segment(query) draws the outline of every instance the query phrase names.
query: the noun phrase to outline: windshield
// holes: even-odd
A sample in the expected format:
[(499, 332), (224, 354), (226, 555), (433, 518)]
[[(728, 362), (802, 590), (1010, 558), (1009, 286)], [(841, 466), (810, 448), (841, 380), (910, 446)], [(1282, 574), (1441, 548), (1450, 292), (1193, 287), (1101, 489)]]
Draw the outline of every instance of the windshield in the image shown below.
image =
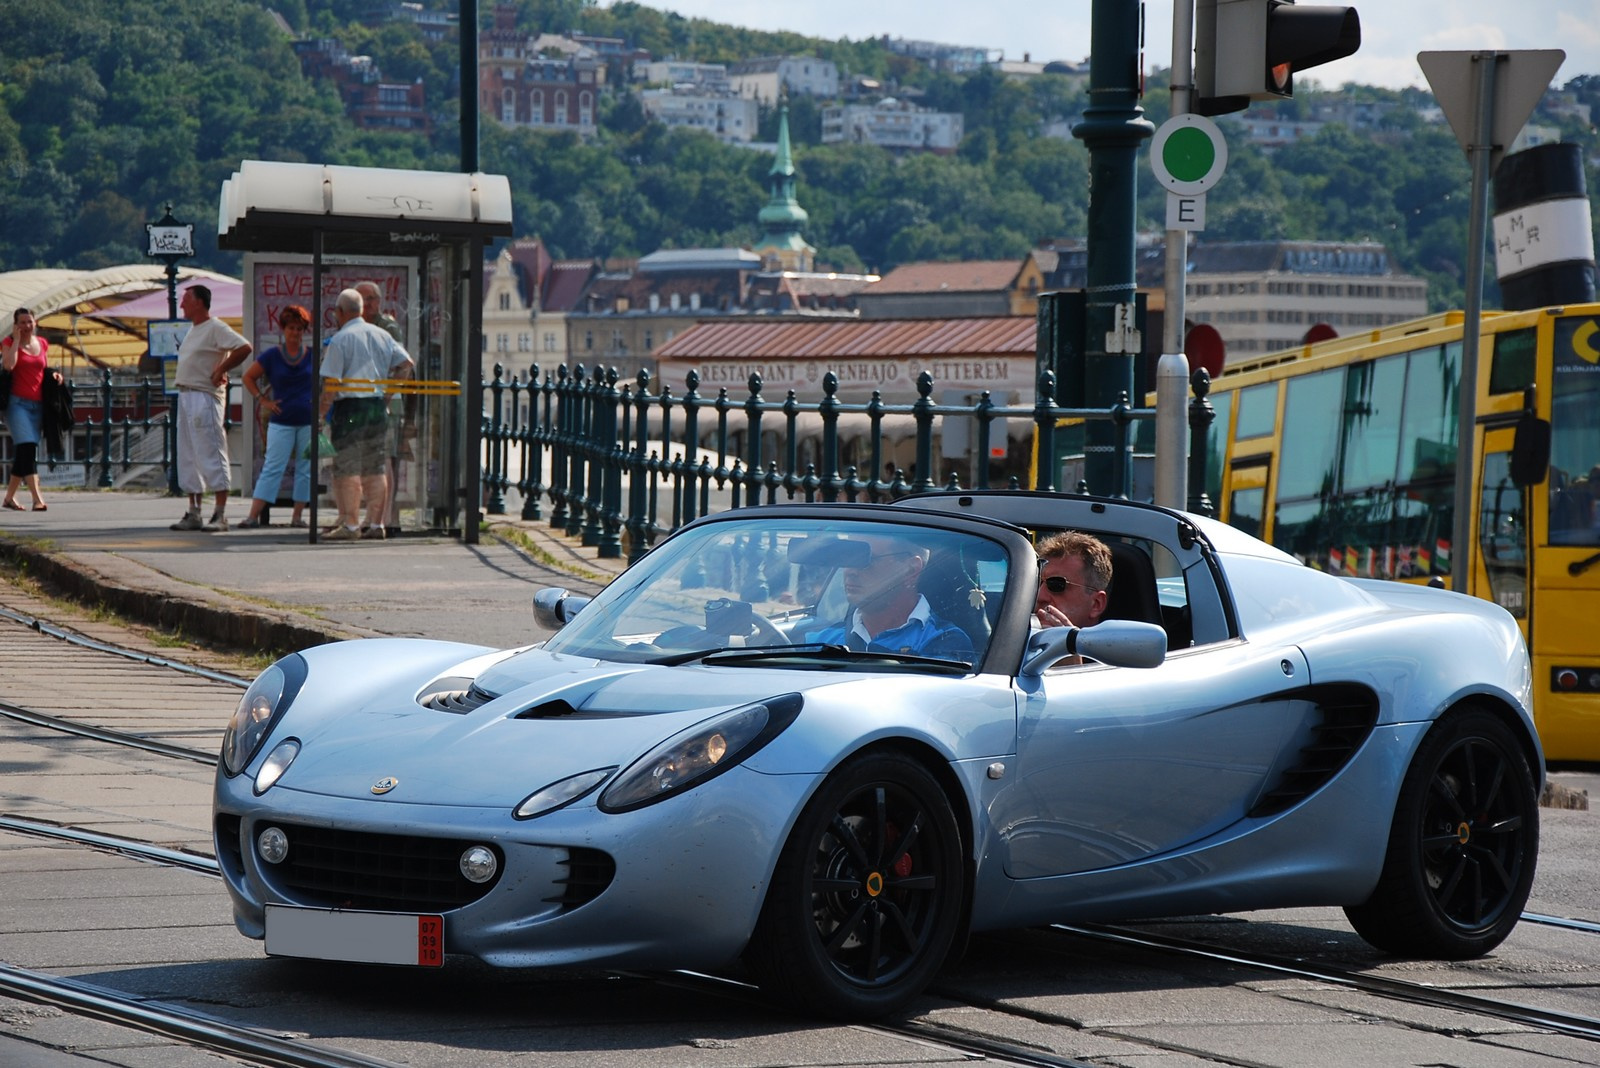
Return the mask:
[(1551, 452), (1549, 541), (1553, 544), (1600, 546), (1600, 322), (1591, 316), (1561, 318), (1555, 324), (1552, 399), (1552, 445)]
[[(859, 663), (914, 669), (919, 659), (978, 665), (987, 647), (992, 619), (999, 609), (1007, 574), (1007, 554), (1001, 543), (966, 533), (904, 523), (752, 517), (707, 524), (677, 534), (620, 577), (544, 646), (550, 651), (624, 662), (679, 663), (721, 650), (772, 650), (774, 662), (792, 666), (805, 659), (798, 647), (814, 647), (816, 666), (840, 664), (839, 649), (861, 653)], [(743, 656), (722, 662), (749, 664), (762, 658)]]

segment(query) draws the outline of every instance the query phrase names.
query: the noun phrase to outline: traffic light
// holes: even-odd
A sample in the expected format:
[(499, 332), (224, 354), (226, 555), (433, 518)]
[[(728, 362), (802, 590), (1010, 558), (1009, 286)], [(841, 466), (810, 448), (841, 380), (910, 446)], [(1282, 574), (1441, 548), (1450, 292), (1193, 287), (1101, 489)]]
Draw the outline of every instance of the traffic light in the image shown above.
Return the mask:
[(1251, 101), (1292, 97), (1294, 73), (1352, 55), (1361, 44), (1358, 12), (1351, 7), (1298, 5), (1291, 0), (1198, 0), (1195, 17), (1195, 90), (1191, 111), (1203, 115), (1216, 115), (1245, 109)]

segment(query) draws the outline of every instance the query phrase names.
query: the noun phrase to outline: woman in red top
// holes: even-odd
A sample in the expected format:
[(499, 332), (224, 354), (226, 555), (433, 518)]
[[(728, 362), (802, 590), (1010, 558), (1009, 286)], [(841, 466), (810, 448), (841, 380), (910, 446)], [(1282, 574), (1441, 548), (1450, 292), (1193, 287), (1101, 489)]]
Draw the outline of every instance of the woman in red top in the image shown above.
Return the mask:
[(24, 510), (15, 500), (18, 489), (25, 481), (31, 494), (33, 511), (44, 511), (48, 508), (40, 493), (37, 469), (37, 455), (43, 420), (42, 392), (47, 366), (48, 341), (36, 334), (36, 318), (30, 310), (21, 307), (14, 312), (12, 334), (0, 340), (0, 366), (11, 375), (11, 394), (5, 417), (13, 440), (14, 455), (9, 483), (2, 503), (5, 509)]

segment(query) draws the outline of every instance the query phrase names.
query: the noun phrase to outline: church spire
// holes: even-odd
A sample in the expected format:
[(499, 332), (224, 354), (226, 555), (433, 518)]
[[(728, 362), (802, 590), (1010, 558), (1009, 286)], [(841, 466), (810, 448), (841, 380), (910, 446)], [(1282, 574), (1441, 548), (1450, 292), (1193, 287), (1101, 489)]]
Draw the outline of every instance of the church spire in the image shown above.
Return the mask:
[(770, 199), (757, 216), (765, 234), (752, 249), (762, 256), (764, 265), (769, 269), (808, 271), (812, 268), (815, 249), (803, 240), (801, 231), (808, 221), (808, 214), (799, 204), (795, 196), (796, 174), (793, 162), (785, 104), (781, 110), (775, 159), (769, 174)]

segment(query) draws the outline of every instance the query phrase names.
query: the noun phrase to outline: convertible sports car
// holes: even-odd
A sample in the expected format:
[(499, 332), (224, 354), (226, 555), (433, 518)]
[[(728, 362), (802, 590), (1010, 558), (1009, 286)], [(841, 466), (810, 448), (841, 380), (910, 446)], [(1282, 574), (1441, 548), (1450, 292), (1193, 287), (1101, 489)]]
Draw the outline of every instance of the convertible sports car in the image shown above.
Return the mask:
[[(1330, 577), (1224, 524), (1151, 506), (1072, 495), (996, 492), (923, 494), (892, 505), (774, 505), (715, 514), (676, 531), (592, 600), (546, 589), (535, 599), (538, 618), (560, 630), (544, 644), (506, 651), (427, 640), (365, 640), (318, 647), (282, 659), (255, 680), (228, 726), (215, 786), (215, 842), (239, 929), (275, 955), (430, 966), (464, 953), (496, 965), (719, 969), (741, 960), (775, 998), (818, 1014), (865, 1019), (904, 1007), (974, 932), (1034, 925), (1317, 905), (1342, 906), (1361, 937), (1394, 954), (1466, 959), (1493, 950), (1517, 923), (1534, 877), (1543, 758), (1531, 718), (1529, 656), (1511, 616), (1488, 602), (1426, 587)], [(1093, 628), (1029, 628), (1040, 576), (1035, 540), (1066, 527), (1099, 535), (1116, 562), (1106, 619)], [(860, 648), (840, 624), (899, 581), (927, 602), (896, 641)]]

